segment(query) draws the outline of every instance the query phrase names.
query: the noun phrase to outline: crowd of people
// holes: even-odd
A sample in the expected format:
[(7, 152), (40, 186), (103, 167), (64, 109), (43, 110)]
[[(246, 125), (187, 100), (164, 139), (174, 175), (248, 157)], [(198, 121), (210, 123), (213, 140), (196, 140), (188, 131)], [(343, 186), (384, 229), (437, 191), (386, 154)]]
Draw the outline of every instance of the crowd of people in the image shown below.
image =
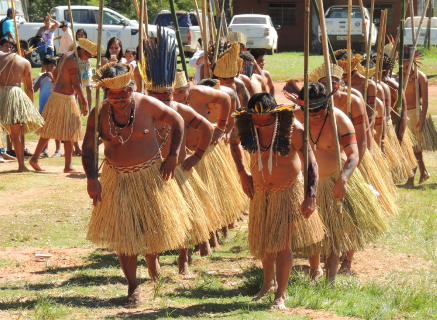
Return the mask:
[[(212, 255), (212, 248), (219, 248), (218, 233), (226, 234), (244, 214), (249, 216), (248, 242), (251, 254), (263, 263), (264, 283), (254, 301), (260, 301), (275, 292), (272, 308), (285, 309), (286, 290), (294, 253), (299, 253), (309, 259), (311, 281), (319, 281), (321, 276), (334, 285), (337, 273), (351, 273), (353, 254), (388, 231), (388, 220), (398, 212), (396, 184), (414, 185), (414, 177), (418, 168), (421, 184), (430, 177), (423, 160), (423, 150), (437, 151), (437, 134), (428, 111), (427, 77), (421, 72), (410, 74), (400, 110), (397, 101), (399, 85), (392, 73), (394, 65), (390, 52), (397, 49), (388, 43), (382, 60), (382, 78), (374, 81), (375, 66), (366, 73), (363, 58), (358, 52), (351, 57), (345, 49), (334, 52), (337, 64), (330, 64), (331, 79), (327, 78), (325, 64), (315, 68), (309, 76), (309, 101), (305, 104), (302, 83), (292, 80), (285, 83), (284, 94), (291, 104), (278, 105), (271, 74), (265, 68), (265, 49), (246, 50), (246, 36), (234, 31), (221, 40), (218, 58), (214, 61), (214, 44), (210, 43), (205, 52), (197, 52), (189, 62), (197, 69), (193, 83), (188, 83), (186, 73), (177, 70), (176, 44), (163, 28), (158, 28), (157, 35), (146, 38), (141, 56), (133, 47), (123, 51), (122, 42), (115, 37), (109, 40), (101, 68), (92, 73), (89, 59), (97, 55), (97, 45), (87, 39), (85, 30), (77, 30), (77, 58), (72, 50), (72, 40), (67, 21), (59, 23), (62, 55), (57, 61), (49, 52), (42, 58), (43, 70), (32, 83), (30, 64), (23, 56), (28, 47), (23, 44), (21, 53), (13, 52), (13, 38), (1, 38), (0, 71), (0, 126), (11, 139), (20, 171), (28, 171), (24, 161), (24, 134), (34, 131), (41, 137), (29, 162), (35, 171), (44, 171), (41, 158), (48, 157), (47, 146), (49, 139), (55, 139), (57, 157), (63, 142), (66, 173), (77, 172), (71, 163), (73, 154), (81, 155), (87, 183), (87, 190), (94, 206), (87, 233), (88, 240), (116, 252), (128, 283), (127, 303), (134, 305), (140, 301), (140, 288), (136, 277), (137, 255), (144, 254), (151, 279), (156, 282), (160, 277), (159, 253), (179, 249), (178, 269), (181, 274), (189, 275), (189, 246), (193, 244), (201, 256)], [(95, 136), (96, 109), (90, 107), (91, 88), (102, 88), (105, 97), (100, 106), (98, 140)], [(309, 108), (308, 168), (303, 169), (304, 145), (304, 109)], [(103, 167), (100, 176), (96, 164), (96, 141), (104, 145)], [(417, 67), (421, 56), (402, 48), (406, 67), (411, 59)], [(49, 16), (39, 32), (50, 34), (52, 29)], [(39, 111), (33, 105), (33, 92), (40, 90)], [(82, 130), (81, 117), (89, 113), (86, 132)], [(351, 74), (351, 95), (348, 99), (348, 70)], [(341, 164), (336, 153), (336, 135), (339, 142)], [(308, 177), (305, 189), (302, 171), (307, 171)], [(83, 140), (82, 148), (74, 149), (74, 144)], [(335, 118), (337, 126), (335, 133), (330, 117)], [(88, 98), (82, 92), (86, 87)]]

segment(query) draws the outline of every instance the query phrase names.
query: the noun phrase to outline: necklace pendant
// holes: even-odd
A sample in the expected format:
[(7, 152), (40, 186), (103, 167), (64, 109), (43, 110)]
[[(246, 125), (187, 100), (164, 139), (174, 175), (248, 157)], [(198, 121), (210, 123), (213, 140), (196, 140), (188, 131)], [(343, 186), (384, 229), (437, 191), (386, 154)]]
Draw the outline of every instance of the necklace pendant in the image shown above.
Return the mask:
[(314, 145), (314, 150), (317, 151), (317, 144)]
[(121, 136), (120, 134), (118, 137), (119, 141), (122, 145), (123, 146), (125, 142)]

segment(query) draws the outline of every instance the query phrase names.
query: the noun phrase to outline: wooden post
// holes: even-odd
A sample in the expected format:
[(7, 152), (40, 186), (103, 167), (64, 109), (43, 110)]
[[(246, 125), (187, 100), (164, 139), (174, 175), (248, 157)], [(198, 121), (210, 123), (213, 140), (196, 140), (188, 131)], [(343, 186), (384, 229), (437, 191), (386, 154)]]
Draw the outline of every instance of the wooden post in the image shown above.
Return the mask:
[[(323, 15), (323, 21), (324, 19), (324, 13), (323, 9), (322, 11), (319, 10), (319, 6), (317, 2), (319, 0), (312, 0), (312, 4), (316, 14), (319, 24), (321, 24), (321, 20), (320, 13), (321, 11)], [(329, 53), (331, 57), (332, 63), (337, 64), (338, 64), (334, 54), (334, 51), (331, 44), (329, 40), (329, 38), (327, 38), (327, 42), (329, 47)], [(322, 45), (323, 47), (323, 44)]]
[(371, 0), (371, 6), (369, 28), (369, 32), (367, 45), (366, 52), (366, 71), (365, 75), (366, 79), (365, 78), (364, 98), (363, 96), (366, 105), (368, 100), (367, 98), (368, 94), (369, 68), (370, 57), (371, 45), (372, 28), (373, 24), (374, 10), (374, 4), (375, 0)]
[(378, 35), (377, 54), (375, 70), (375, 79), (377, 82), (379, 75), (379, 67), (381, 60), (382, 62), (381, 55), (381, 49), (384, 45), (385, 35), (383, 31), (384, 28), (385, 10), (382, 10), (381, 13), (380, 17), (380, 22)]
[(148, 39), (149, 35), (148, 28), (148, 11), (147, 0), (144, 0), (144, 21), (145, 35), (145, 39)]
[(378, 73), (376, 77), (376, 78), (379, 84), (380, 83), (382, 78), (382, 70), (383, 62), (382, 58), (384, 54), (385, 40), (386, 35), (387, 17), (388, 12), (386, 8), (384, 11), (384, 21), (382, 39), (381, 44), (379, 50), (379, 62), (377, 59), (377, 67), (376, 72)]
[[(95, 109), (95, 133), (94, 138), (95, 136), (94, 144), (95, 148), (94, 153), (95, 166), (96, 172), (98, 172), (99, 166), (99, 139), (100, 117), (100, 91), (98, 87), (96, 90), (95, 106), (94, 111)], [(98, 29), (97, 42), (97, 55), (96, 70), (100, 68), (101, 62), (101, 52), (102, 32), (103, 10), (103, 0), (100, 0), (99, 3)]]
[[(328, 42), (323, 5), (323, 0), (318, 0), (319, 8), (320, 25), (322, 34), (322, 41), (324, 57), (324, 63), (325, 63), (328, 94), (332, 93), (332, 87), (331, 76), (330, 63), (328, 51)], [(335, 149), (338, 176), (340, 176), (342, 170), (341, 153), (338, 134), (337, 125), (335, 116), (334, 111), (334, 107), (333, 96), (331, 96), (330, 101), (330, 106), (328, 110), (330, 113), (330, 117)], [(339, 200), (337, 203), (340, 213), (342, 210), (342, 204)]]
[(362, 28), (364, 36), (365, 48), (365, 49), (367, 53), (368, 41), (368, 40), (366, 36), (366, 30), (365, 17), (363, 1), (361, 0), (359, 0), (360, 9), (362, 17)]
[[(144, 13), (144, 7), (145, 3), (144, 0), (140, 0), (139, 17), (139, 27), (142, 31), (143, 32), (139, 32), (138, 37), (139, 44), (138, 61), (140, 62), (140, 66), (144, 61), (144, 40), (148, 38), (147, 37), (145, 31), (143, 27)], [(140, 82), (138, 85), (140, 89), (140, 92), (143, 93), (144, 89), (144, 82), (141, 76), (140, 78)]]
[[(397, 116), (396, 125), (396, 134), (399, 134), (400, 123), (402, 111), (403, 89), (402, 91), (404, 78), (403, 73), (403, 65), (404, 35), (404, 27), (406, 7), (405, 6), (405, 0), (401, 0), (401, 13), (399, 31), (400, 29), (399, 44), (400, 42), (399, 57), (399, 76), (398, 103), (397, 111), (400, 116)], [(419, 31), (420, 33), (420, 28)]]
[(225, 0), (222, 0), (221, 5), (219, 19), (219, 27), (217, 30), (215, 45), (214, 52), (213, 63), (215, 63), (216, 62), (219, 48), (220, 38), (220, 31), (222, 28), (220, 27), (222, 23), (224, 8)]
[(215, 34), (216, 30), (213, 15), (211, 3), (211, 0), (207, 0), (207, 8), (209, 23), (210, 30), (209, 31), (210, 37), (214, 43), (215, 40)]
[(174, 28), (176, 35), (177, 40), (179, 49), (179, 54), (181, 59), (182, 67), (185, 73), (187, 81), (189, 81), (188, 72), (186, 63), (185, 59), (185, 55), (183, 49), (183, 45), (179, 29), (178, 20), (176, 14), (174, 3), (174, 0), (170, 0), (170, 5), (171, 13), (173, 21)]
[(303, 147), (304, 169), (304, 189), (306, 193), (308, 186), (308, 173), (309, 157), (308, 153), (309, 135), (309, 79), (309, 43), (310, 15), (310, 0), (305, 0), (305, 5), (304, 28), (304, 101), (305, 105), (304, 112), (304, 130)]
[(426, 42), (427, 48), (429, 51), (431, 47), (431, 22), (433, 15), (433, 2), (432, 0), (429, 4), (429, 6), (427, 7), (428, 13), (427, 33), (426, 31), (424, 46)]
[(197, 19), (199, 27), (201, 33), (202, 43), (204, 42), (203, 37), (204, 37), (203, 24), (201, 20), (202, 20), (199, 12), (197, 0), (193, 0), (193, 1), (197, 16)]
[(208, 57), (208, 46), (209, 40), (208, 36), (209, 34), (207, 30), (208, 26), (207, 22), (206, 3), (207, 0), (202, 0), (202, 10), (203, 30), (203, 39), (204, 59), (204, 78), (208, 78), (210, 77), (210, 73)]
[[(20, 42), (17, 25), (16, 18), (15, 7), (14, 0), (11, 0), (11, 5), (13, 16), (14, 27), (15, 33), (15, 39), (17, 47), (17, 53), (20, 57), (21, 55), (21, 47)], [(22, 81), (24, 89), (26, 92), (27, 88), (26, 81)]]
[[(140, 10), (138, 5), (137, 0), (132, 0), (132, 1), (134, 4), (138, 18), (139, 20), (140, 18)], [(139, 22), (139, 31), (140, 33), (140, 29), (143, 34), (143, 37), (145, 40), (146, 36), (145, 31), (143, 26), (142, 25), (140, 20)]]
[[(352, 57), (351, 40), (351, 26), (352, 4), (352, 0), (348, 0), (348, 26), (347, 33), (348, 31), (347, 42), (348, 66), (348, 73), (347, 94), (347, 113), (348, 117), (352, 120), (351, 109), (351, 61)], [(331, 83), (331, 79), (327, 79), (327, 83), (329, 80)]]

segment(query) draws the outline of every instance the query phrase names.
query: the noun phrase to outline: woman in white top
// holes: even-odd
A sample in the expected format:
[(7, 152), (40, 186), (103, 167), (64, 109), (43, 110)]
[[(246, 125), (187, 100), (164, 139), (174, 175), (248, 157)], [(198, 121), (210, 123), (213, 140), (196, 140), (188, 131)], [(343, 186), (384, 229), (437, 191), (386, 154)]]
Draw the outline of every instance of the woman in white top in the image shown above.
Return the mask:
[[(52, 19), (49, 13), (47, 13), (47, 15), (44, 19), (44, 26), (43, 26), (38, 30), (36, 35), (37, 37), (41, 37), (41, 42), (44, 42), (46, 46), (46, 52), (41, 52), (37, 49), (39, 53), (41, 62), (43, 61), (46, 55), (50, 55), (54, 56), (54, 47), (53, 43), (54, 37), (54, 31), (58, 28), (59, 24), (56, 20)], [(43, 63), (42, 65), (41, 72), (45, 72), (45, 68)], [(51, 23), (52, 22), (55, 24), (51, 25)]]

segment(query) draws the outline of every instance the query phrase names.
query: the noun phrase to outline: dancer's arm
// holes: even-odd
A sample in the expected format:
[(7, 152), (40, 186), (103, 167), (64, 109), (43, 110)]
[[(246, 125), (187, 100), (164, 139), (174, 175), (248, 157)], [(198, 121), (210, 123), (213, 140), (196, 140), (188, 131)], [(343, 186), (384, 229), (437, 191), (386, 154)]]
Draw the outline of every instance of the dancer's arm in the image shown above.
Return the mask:
[(243, 157), (244, 152), (239, 140), (236, 129), (234, 128), (231, 134), (230, 143), (231, 153), (238, 172), (243, 189), (244, 193), (251, 199), (253, 199), (254, 193), (253, 179), (251, 174), (248, 171), (245, 166), (244, 159), (244, 155)]

